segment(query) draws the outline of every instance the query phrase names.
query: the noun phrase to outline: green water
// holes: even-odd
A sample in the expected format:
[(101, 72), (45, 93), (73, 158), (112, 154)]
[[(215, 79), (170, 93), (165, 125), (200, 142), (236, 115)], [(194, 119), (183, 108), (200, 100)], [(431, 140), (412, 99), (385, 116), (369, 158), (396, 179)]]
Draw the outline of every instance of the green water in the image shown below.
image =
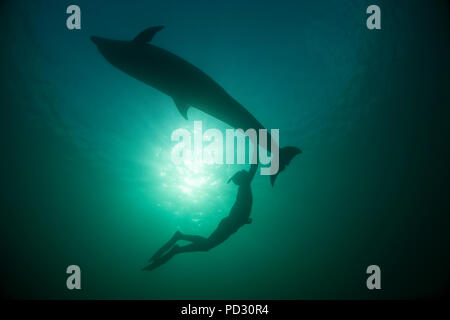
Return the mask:
[[(82, 30), (70, 31), (65, 28), (66, 10), (71, 1), (5, 1), (1, 3), (0, 31), (2, 172), (1, 213), (1, 295), (11, 298), (90, 299), (281, 299), (404, 298), (429, 297), (442, 294), (449, 283), (449, 153), (448, 146), (449, 92), (449, 6), (447, 1), (375, 1), (382, 9), (382, 30), (370, 31), (365, 27), (367, 1), (178, 1), (76, 1), (82, 11)], [(105, 61), (89, 38), (94, 35), (127, 40), (151, 25), (166, 25), (151, 43), (179, 55), (205, 71), (268, 128), (280, 128), (280, 145), (298, 145), (303, 151), (279, 177), (273, 189), (267, 177), (257, 176), (252, 185), (253, 195), (252, 224), (244, 227), (221, 245), (208, 252), (178, 255), (154, 272), (141, 272), (149, 257), (178, 230), (208, 237), (232, 206), (238, 187), (225, 183), (241, 165), (191, 167), (175, 166), (170, 160), (170, 133), (179, 127), (191, 128), (194, 120), (202, 120), (204, 127), (226, 129), (223, 123), (193, 108), (189, 112), (189, 122), (182, 118), (169, 97), (115, 69)], [(382, 269), (382, 291), (366, 290), (366, 268), (373, 263)], [(81, 266), (82, 291), (66, 289), (66, 267), (72, 264)]]

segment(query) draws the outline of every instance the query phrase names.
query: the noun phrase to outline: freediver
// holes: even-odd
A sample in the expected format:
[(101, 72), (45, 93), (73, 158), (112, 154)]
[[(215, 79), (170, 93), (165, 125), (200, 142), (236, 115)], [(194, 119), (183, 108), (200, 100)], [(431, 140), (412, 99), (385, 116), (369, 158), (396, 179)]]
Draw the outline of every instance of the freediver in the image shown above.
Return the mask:
[[(155, 253), (149, 260), (150, 264), (142, 270), (152, 270), (160, 266), (168, 261), (176, 254), (188, 252), (203, 252), (217, 246), (223, 242), (244, 225), (252, 222), (250, 216), (252, 205), (252, 194), (250, 186), (257, 169), (257, 164), (252, 164), (249, 171), (242, 170), (233, 175), (227, 182), (233, 181), (239, 187), (235, 203), (232, 207), (228, 216), (222, 219), (215, 231), (207, 238), (196, 235), (189, 235), (176, 231), (172, 238)], [(180, 240), (192, 242), (184, 246), (180, 246), (175, 243)]]

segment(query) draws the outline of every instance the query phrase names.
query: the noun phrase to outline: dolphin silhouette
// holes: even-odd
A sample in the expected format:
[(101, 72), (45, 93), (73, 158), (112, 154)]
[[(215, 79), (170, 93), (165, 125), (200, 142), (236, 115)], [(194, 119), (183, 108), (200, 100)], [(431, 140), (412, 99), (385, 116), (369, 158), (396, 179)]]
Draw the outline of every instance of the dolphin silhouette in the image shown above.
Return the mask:
[[(170, 96), (183, 117), (187, 120), (187, 112), (189, 107), (194, 107), (218, 119), (235, 128), (246, 130), (252, 128), (256, 130), (265, 129), (260, 122), (211, 78), (195, 66), (172, 53), (149, 43), (157, 32), (163, 29), (163, 26), (155, 26), (144, 30), (131, 41), (115, 40), (92, 36), (91, 40), (95, 43), (103, 57), (114, 66), (131, 76)], [(279, 150), (279, 171), (271, 176), (271, 184), (273, 185), (277, 176), (290, 162), (295, 155), (302, 153), (298, 147), (284, 147)], [(275, 143), (268, 132), (268, 145), (265, 149), (270, 150), (271, 143)]]

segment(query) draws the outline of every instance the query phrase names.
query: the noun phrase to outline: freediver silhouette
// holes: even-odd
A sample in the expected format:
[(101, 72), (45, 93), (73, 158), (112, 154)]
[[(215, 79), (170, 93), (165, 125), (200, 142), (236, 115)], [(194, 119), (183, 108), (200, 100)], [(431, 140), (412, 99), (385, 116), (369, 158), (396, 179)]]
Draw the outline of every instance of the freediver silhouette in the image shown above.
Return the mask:
[[(250, 224), (252, 220), (250, 216), (252, 205), (252, 194), (250, 186), (257, 169), (257, 165), (253, 164), (249, 171), (242, 170), (233, 175), (227, 182), (232, 181), (239, 186), (236, 200), (230, 211), (228, 216), (222, 219), (215, 231), (207, 238), (197, 235), (189, 235), (176, 231), (172, 238), (155, 253), (149, 261), (152, 262), (142, 270), (152, 270), (160, 266), (170, 260), (174, 255), (187, 252), (200, 252), (207, 251), (217, 246), (226, 240), (240, 228), (246, 224)], [(181, 247), (175, 243), (181, 239), (192, 243)]]

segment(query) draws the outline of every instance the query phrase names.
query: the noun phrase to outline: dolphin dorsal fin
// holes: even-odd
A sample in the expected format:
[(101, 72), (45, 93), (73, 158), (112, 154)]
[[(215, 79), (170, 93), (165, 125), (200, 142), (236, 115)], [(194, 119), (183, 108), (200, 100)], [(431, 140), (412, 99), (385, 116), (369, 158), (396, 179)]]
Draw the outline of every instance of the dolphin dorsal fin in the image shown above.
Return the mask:
[(176, 98), (173, 98), (174, 103), (175, 103), (177, 108), (183, 117), (187, 120), (187, 113), (189, 106), (189, 105), (185, 103), (181, 100)]
[(134, 39), (134, 41), (139, 42), (146, 43), (151, 41), (155, 34), (164, 28), (163, 26), (154, 26), (156, 27), (151, 27), (147, 29), (146, 29), (137, 35)]

